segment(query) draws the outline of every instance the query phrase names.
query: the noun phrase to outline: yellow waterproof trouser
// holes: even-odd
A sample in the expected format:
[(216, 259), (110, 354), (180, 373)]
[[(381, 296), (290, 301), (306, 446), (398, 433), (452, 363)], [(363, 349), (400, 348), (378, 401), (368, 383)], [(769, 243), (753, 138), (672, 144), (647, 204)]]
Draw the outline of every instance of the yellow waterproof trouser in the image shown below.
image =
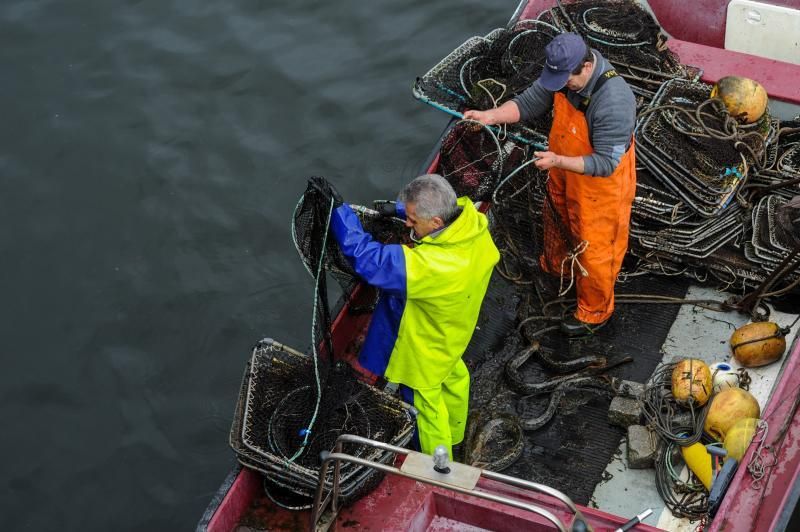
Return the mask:
[(414, 389), (414, 407), (418, 410), (417, 421), (417, 428), (420, 442), (421, 452), (432, 455), (437, 445), (445, 445), (452, 460), (452, 446), (458, 444), (463, 440), (467, 421), (470, 379), (469, 372), (463, 360), (459, 359), (452, 371), (439, 386), (430, 388)]

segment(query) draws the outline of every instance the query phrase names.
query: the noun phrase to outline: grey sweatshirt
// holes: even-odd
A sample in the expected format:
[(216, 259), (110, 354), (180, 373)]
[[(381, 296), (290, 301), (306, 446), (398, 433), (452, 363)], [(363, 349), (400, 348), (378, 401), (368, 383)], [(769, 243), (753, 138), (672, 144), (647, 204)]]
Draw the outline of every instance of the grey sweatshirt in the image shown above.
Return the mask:
[[(590, 103), (585, 113), (589, 130), (590, 138), (594, 153), (584, 157), (584, 175), (607, 176), (612, 174), (630, 145), (636, 119), (636, 105), (635, 98), (628, 84), (619, 76), (608, 79), (596, 94), (592, 92), (599, 76), (614, 67), (597, 51), (592, 49), (595, 60), (595, 68), (586, 86), (578, 93), (567, 90), (567, 100), (577, 108), (584, 98), (591, 97)], [(543, 88), (537, 81), (514, 99), (519, 109), (522, 121), (540, 116), (551, 109), (553, 104), (553, 93)]]

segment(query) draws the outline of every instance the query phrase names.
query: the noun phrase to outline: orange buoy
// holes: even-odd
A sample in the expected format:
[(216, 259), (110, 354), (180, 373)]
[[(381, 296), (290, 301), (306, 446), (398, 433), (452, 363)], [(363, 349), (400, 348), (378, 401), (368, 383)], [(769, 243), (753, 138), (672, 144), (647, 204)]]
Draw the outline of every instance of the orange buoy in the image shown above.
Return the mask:
[(781, 358), (786, 348), (785, 332), (775, 322), (754, 322), (745, 325), (736, 330), (730, 338), (730, 344), (735, 358), (743, 367), (757, 367), (769, 364)]
[(710, 369), (702, 360), (696, 359), (684, 359), (676, 364), (673, 370), (671, 379), (673, 396), (678, 403), (684, 405), (688, 405), (691, 400), (697, 406), (702, 406), (707, 402), (712, 390), (712, 378)]

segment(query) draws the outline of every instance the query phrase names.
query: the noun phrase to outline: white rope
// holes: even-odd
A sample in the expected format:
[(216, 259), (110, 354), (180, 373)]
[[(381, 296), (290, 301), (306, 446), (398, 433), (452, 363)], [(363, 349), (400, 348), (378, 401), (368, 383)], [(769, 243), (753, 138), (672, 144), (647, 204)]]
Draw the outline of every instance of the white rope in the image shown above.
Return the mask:
[[(758, 490), (761, 489), (761, 482), (765, 475), (768, 468), (776, 464), (776, 460), (771, 464), (764, 464), (764, 458), (765, 442), (767, 438), (769, 428), (766, 420), (759, 420), (757, 426), (756, 434), (753, 439), (760, 435), (762, 437), (758, 440), (758, 445), (757, 449), (751, 457), (749, 464), (747, 465), (747, 469), (753, 479), (751, 488)], [(766, 453), (769, 454), (771, 449), (766, 445)]]
[[(580, 262), (578, 257), (585, 252), (589, 245), (589, 241), (583, 240), (570, 252), (565, 256), (561, 263), (559, 297), (566, 295), (573, 285), (575, 277), (575, 271), (576, 265), (583, 277), (588, 277), (589, 273)], [(566, 264), (569, 260), (569, 267), (570, 281), (568, 286), (564, 289), (565, 262)]]
[[(487, 93), (492, 102), (494, 110), (498, 108), (497, 102), (504, 96), (507, 90), (507, 86), (504, 84), (492, 78), (486, 78), (478, 81), (476, 85)], [(502, 91), (499, 97), (495, 98), (491, 91), (483, 84), (486, 82), (491, 82), (501, 87)], [(502, 123), (500, 131), (497, 138), (502, 141), (507, 138), (507, 123)]]

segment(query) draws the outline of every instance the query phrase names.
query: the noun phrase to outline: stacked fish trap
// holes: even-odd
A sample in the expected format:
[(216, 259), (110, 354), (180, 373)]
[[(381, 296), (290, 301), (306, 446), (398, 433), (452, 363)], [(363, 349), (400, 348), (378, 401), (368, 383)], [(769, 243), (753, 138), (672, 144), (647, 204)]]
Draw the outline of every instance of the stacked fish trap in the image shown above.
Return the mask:
[[(265, 339), (256, 345), (244, 376), (229, 438), (230, 443), (241, 465), (263, 473), (268, 495), (281, 505), (296, 509), (309, 507), (319, 481), (320, 452), (333, 450), (336, 439), (340, 434), (353, 434), (398, 446), (407, 445), (413, 433), (413, 422), (407, 406), (396, 398), (357, 380), (344, 364), (330, 369), (317, 418), (310, 431), (311, 437), (305, 442), (305, 430), (310, 424), (315, 402), (314, 369), (311, 358), (270, 339)], [(374, 488), (382, 478), (382, 473), (367, 467), (344, 462), (341, 466), (340, 489), (345, 502), (356, 500)], [(370, 447), (347, 445), (344, 451), (361, 458), (386, 463), (393, 459), (393, 454)], [(327, 478), (327, 487), (331, 487), (332, 478)]]
[(560, 2), (554, 7), (540, 14), (539, 20), (550, 23), (565, 32), (574, 32), (582, 35), (590, 46), (601, 52), (629, 84), (636, 95), (641, 97), (646, 102), (651, 100), (663, 82), (673, 79), (697, 79), (702, 72), (697, 68), (682, 64), (677, 56), (666, 47), (667, 38), (656, 21), (638, 2), (631, 0), (610, 1), (606, 0), (590, 0), (570, 3)]
[(642, 171), (637, 174), (637, 195), (634, 202), (630, 236), (636, 245), (645, 250), (659, 251), (694, 259), (705, 259), (725, 245), (742, 237), (745, 212), (738, 204), (734, 203), (714, 217), (708, 218), (698, 216), (677, 196), (664, 191), (648, 171)]
[[(544, 48), (559, 31), (552, 25), (533, 20), (524, 20), (509, 28), (497, 29), (482, 37), (478, 36), (470, 38), (417, 80), (413, 92), (417, 99), (455, 116), (460, 116), (465, 109), (487, 110), (501, 105), (522, 92), (538, 78), (544, 65)], [(551, 116), (545, 116), (534, 121), (515, 124), (502, 129), (494, 128), (502, 137), (507, 134), (521, 144), (530, 144), (541, 148), (546, 144), (551, 122)]]
[[(794, 251), (796, 246), (795, 225), (788, 225), (779, 223), (778, 214), (781, 210), (786, 211), (789, 203), (784, 197), (776, 194), (771, 194), (761, 198), (752, 210), (751, 219), (752, 224), (750, 239), (743, 243), (745, 257), (751, 262), (760, 265), (764, 271), (771, 271), (778, 267), (788, 254)], [(800, 227), (800, 219), (795, 223)], [(791, 219), (790, 224), (796, 221)]]
[(749, 172), (759, 161), (758, 153), (764, 151), (766, 141), (758, 128), (763, 127), (760, 122), (746, 128), (737, 124), (728, 114), (720, 100), (710, 99), (711, 86), (703, 83), (680, 80), (672, 80), (663, 84), (651, 105), (639, 122), (635, 131), (637, 157), (663, 186), (678, 196), (694, 212), (703, 217), (714, 217), (729, 204), (739, 186), (747, 177)]
[[(778, 224), (779, 210), (800, 193), (800, 129), (796, 121), (780, 122), (766, 114), (761, 120), (750, 126), (719, 126), (729, 122), (723, 110), (718, 111), (716, 122), (710, 111), (713, 101), (701, 102), (708, 93), (708, 86), (676, 79), (665, 84), (648, 113), (640, 120), (636, 134), (638, 160), (646, 167), (638, 172), (637, 194), (634, 202), (631, 229), (631, 252), (642, 259), (645, 269), (664, 274), (687, 274), (701, 281), (713, 278), (728, 287), (753, 288), (765, 281), (793, 251), (791, 232)], [(793, 288), (799, 272), (787, 269), (778, 281), (780, 286)], [(726, 127), (728, 135), (718, 134)]]

